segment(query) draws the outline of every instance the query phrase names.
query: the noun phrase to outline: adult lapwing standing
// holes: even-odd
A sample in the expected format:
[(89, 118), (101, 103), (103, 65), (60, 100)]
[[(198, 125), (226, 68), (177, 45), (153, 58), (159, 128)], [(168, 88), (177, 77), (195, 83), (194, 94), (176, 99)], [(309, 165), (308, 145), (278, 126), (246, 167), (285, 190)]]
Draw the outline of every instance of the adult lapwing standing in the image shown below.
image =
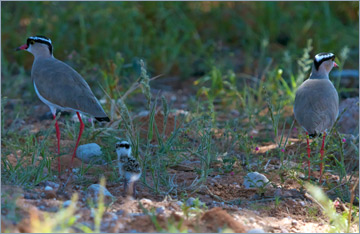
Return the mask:
[[(60, 110), (75, 111), (79, 119), (80, 125), (79, 133), (71, 161), (71, 168), (72, 168), (75, 155), (84, 127), (84, 125), (80, 116), (79, 112), (93, 116), (99, 121), (110, 121), (97, 99), (86, 82), (81, 75), (68, 65), (57, 59), (53, 55), (53, 48), (51, 40), (49, 38), (42, 36), (34, 36), (28, 38), (26, 44), (19, 47), (15, 50), (25, 50), (33, 54), (34, 60), (31, 72), (31, 76), (35, 91), (41, 101), (48, 105), (53, 115), (54, 120), (56, 117), (56, 110)], [(58, 154), (60, 154), (60, 132), (57, 120), (55, 124), (56, 130)], [(58, 170), (60, 175), (60, 157), (58, 157)]]
[(321, 156), (320, 171), (320, 177), (319, 182), (321, 182), (323, 167), (324, 143), (326, 135), (326, 130), (330, 130), (335, 122), (338, 115), (339, 101), (338, 93), (329, 78), (329, 74), (333, 67), (339, 67), (334, 61), (335, 57), (334, 53), (320, 53), (315, 56), (310, 77), (297, 89), (294, 106), (294, 112), (295, 118), (300, 125), (305, 129), (307, 137), (308, 169), (308, 175), (310, 179), (310, 153), (309, 136), (314, 137), (323, 134), (322, 144), (320, 152)]

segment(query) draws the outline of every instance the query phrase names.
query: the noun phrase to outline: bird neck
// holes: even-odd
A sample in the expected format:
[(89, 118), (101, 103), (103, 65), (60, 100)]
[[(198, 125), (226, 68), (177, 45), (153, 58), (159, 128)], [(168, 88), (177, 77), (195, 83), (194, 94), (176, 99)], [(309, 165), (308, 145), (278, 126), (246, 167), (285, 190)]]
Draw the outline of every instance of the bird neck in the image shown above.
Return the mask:
[(329, 72), (324, 68), (326, 67), (320, 66), (318, 70), (316, 69), (314, 65), (312, 67), (312, 71), (310, 75), (309, 79), (329, 79)]
[(39, 51), (35, 54), (37, 55), (33, 54), (34, 56), (34, 60), (40, 59), (53, 58), (54, 58), (53, 54), (51, 54), (47, 51)]

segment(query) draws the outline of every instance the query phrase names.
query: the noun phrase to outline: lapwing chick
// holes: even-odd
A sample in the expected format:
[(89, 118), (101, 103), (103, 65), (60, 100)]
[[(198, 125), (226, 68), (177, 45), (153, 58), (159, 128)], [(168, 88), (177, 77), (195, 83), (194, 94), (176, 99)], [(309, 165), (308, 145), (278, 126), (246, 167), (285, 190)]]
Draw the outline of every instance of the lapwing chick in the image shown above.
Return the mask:
[(323, 168), (324, 144), (326, 136), (326, 131), (331, 129), (335, 122), (338, 115), (339, 103), (339, 99), (338, 94), (333, 84), (329, 79), (329, 74), (333, 67), (339, 67), (334, 61), (335, 57), (334, 53), (320, 53), (315, 56), (312, 68), (312, 71), (309, 78), (301, 84), (296, 93), (294, 108), (294, 113), (296, 121), (306, 130), (308, 161), (308, 175), (310, 179), (310, 153), (309, 136), (314, 137), (323, 135), (322, 144), (320, 152), (321, 156), (320, 171), (320, 175), (319, 182), (321, 183)]
[[(48, 38), (44, 36), (33, 36), (28, 38), (27, 39), (27, 43), (17, 48), (16, 51), (24, 50), (30, 52), (34, 57), (34, 61), (32, 66), (31, 75), (32, 80), (36, 93), (42, 102), (49, 106), (55, 120), (56, 117), (56, 110), (69, 111), (75, 111), (79, 119), (80, 125), (79, 133), (71, 161), (71, 168), (72, 168), (75, 155), (84, 127), (82, 120), (79, 113), (87, 114), (93, 117), (99, 121), (111, 121), (108, 117), (87, 83), (82, 77), (81, 75), (68, 65), (57, 59), (53, 55), (53, 50), (52, 41)], [(60, 154), (60, 132), (57, 120), (55, 124), (56, 132), (58, 154)], [(60, 175), (60, 157), (58, 157), (58, 170)]]
[(116, 149), (118, 160), (119, 174), (123, 177), (124, 187), (124, 196), (129, 195), (130, 195), (131, 191), (134, 197), (136, 196), (136, 192), (135, 183), (140, 177), (142, 172), (141, 169), (139, 162), (131, 155), (131, 148), (130, 144), (126, 141), (116, 142)]

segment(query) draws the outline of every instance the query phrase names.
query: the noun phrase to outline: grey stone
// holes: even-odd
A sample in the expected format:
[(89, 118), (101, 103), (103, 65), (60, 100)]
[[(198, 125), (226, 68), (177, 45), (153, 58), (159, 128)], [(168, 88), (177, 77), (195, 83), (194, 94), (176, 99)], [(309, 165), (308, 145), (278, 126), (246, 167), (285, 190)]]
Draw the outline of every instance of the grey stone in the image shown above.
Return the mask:
[(256, 229), (252, 229), (248, 231), (246, 232), (248, 233), (266, 233), (263, 229), (259, 228), (254, 228)]
[(162, 206), (158, 207), (156, 209), (156, 214), (163, 214), (165, 212), (165, 208)]
[(252, 173), (248, 173), (244, 178), (244, 187), (248, 189), (248, 188), (261, 187), (265, 186), (266, 188), (270, 187), (270, 184), (268, 179), (264, 175), (257, 172), (250, 172)]
[(177, 201), (176, 204), (181, 207), (183, 204), (183, 202), (181, 201)]
[(104, 195), (104, 202), (107, 206), (108, 205), (113, 202), (114, 198), (115, 199), (113, 195), (104, 187), (98, 184), (94, 184), (90, 186), (89, 186), (87, 190), (86, 196), (87, 198), (91, 198), (95, 205), (96, 204), (97, 206), (98, 201), (98, 197), (100, 192), (102, 192)]
[(81, 145), (77, 148), (76, 155), (80, 160), (87, 164), (92, 162), (96, 164), (105, 164), (105, 162), (102, 158), (102, 153), (101, 148), (98, 144), (94, 143), (88, 143), (90, 144)]
[(59, 186), (60, 185), (56, 183), (51, 181), (46, 181), (45, 184), (45, 186), (49, 186), (54, 188), (58, 188)]
[(194, 204), (194, 202), (195, 198), (191, 197), (187, 199), (189, 200), (186, 201), (186, 205), (189, 207), (193, 206)]
[(69, 206), (71, 204), (71, 200), (66, 200), (68, 201), (63, 202), (63, 207), (65, 207), (65, 208)]
[(45, 191), (50, 191), (54, 189), (50, 186), (46, 186), (45, 189)]
[(339, 132), (349, 134), (354, 134), (358, 131), (357, 129), (359, 125), (359, 100), (358, 96), (353, 98), (348, 98), (341, 102), (339, 106), (339, 116), (346, 107), (347, 109), (341, 116), (337, 125)]
[(253, 217), (249, 217), (251, 218), (248, 218), (249, 222), (251, 223), (255, 223), (255, 219)]

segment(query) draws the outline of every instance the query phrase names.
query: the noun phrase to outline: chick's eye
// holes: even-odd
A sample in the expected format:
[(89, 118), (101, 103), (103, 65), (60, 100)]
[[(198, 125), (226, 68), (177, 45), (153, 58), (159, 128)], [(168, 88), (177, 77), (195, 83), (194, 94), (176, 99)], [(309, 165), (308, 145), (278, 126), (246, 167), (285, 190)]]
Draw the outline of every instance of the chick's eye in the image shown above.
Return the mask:
[(30, 41), (30, 44), (34, 45), (32, 44), (36, 43), (34, 41)]

